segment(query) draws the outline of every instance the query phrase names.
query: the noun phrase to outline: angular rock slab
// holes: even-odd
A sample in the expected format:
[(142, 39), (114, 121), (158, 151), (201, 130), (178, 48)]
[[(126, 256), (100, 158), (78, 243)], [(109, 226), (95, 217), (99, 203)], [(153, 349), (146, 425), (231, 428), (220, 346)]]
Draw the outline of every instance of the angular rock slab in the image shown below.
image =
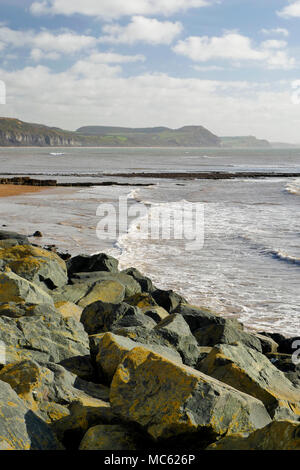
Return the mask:
[(274, 421), (262, 429), (256, 431), (246, 438), (239, 436), (234, 436), (226, 437), (215, 443), (210, 445), (206, 450), (288, 450), (300, 450), (300, 424), (288, 421), (282, 421), (278, 422)]
[(95, 284), (88, 292), (78, 303), (79, 306), (83, 308), (97, 301), (116, 304), (120, 303), (124, 300), (125, 296), (125, 287), (118, 282), (114, 281), (100, 281)]
[(111, 386), (110, 399), (113, 411), (126, 421), (138, 423), (155, 439), (165, 439), (175, 436), (193, 433), (200, 431), (208, 434), (211, 438), (243, 432), (251, 432), (268, 424), (271, 420), (265, 408), (261, 402), (191, 368), (172, 362), (161, 356), (142, 348), (136, 348), (127, 354), (115, 373)]
[(178, 314), (172, 314), (158, 324), (154, 329), (157, 332), (168, 341), (171, 343), (174, 348), (178, 351), (182, 358), (184, 363), (185, 364), (192, 367), (196, 365), (199, 357), (199, 348), (198, 344), (196, 340), (192, 334), (190, 329), (188, 325), (182, 316)]
[(128, 338), (110, 333), (99, 335), (98, 346), (98, 353), (96, 357), (96, 362), (99, 367), (100, 365), (100, 372), (104, 373), (105, 378), (110, 381), (112, 380), (117, 368), (126, 354), (133, 349), (139, 346), (143, 346), (144, 348), (162, 355), (167, 358), (176, 362), (182, 363), (180, 355), (170, 348), (150, 344), (146, 346), (133, 341)]
[(61, 446), (56, 439), (50, 427), (33, 412), (26, 407), (23, 402), (7, 383), (0, 381), (0, 440), (2, 448), (9, 448), (15, 450), (60, 450)]
[(66, 359), (77, 356), (85, 356), (89, 354), (89, 343), (88, 336), (81, 324), (72, 318), (65, 319), (58, 313), (52, 310), (50, 312), (46, 311), (43, 315), (30, 317), (23, 317), (19, 319), (14, 319), (6, 317), (0, 317), (0, 340), (4, 343), (6, 350), (6, 363), (14, 362), (25, 359), (32, 359), (38, 362), (53, 362), (58, 363)]
[(204, 373), (260, 400), (264, 403), (273, 418), (277, 406), (285, 408), (299, 416), (300, 414), (300, 391), (285, 377), (284, 373), (279, 370), (269, 361), (267, 357), (251, 348), (246, 348), (242, 344), (234, 345), (223, 344), (215, 347), (202, 363), (198, 364), (198, 369)]
[(118, 272), (118, 260), (104, 253), (101, 253), (93, 255), (86, 255), (82, 254), (71, 258), (67, 263), (69, 275), (72, 275), (73, 273), (88, 272), (102, 271), (111, 272)]
[[(151, 325), (151, 327), (155, 326), (155, 322), (148, 317), (141, 314), (138, 308), (129, 305), (124, 302), (119, 304), (107, 303), (101, 301), (97, 301), (89, 305), (82, 311), (81, 322), (88, 334), (92, 335), (95, 334), (110, 331), (119, 324), (120, 327), (120, 321), (124, 320), (126, 326), (132, 325), (136, 324), (136, 317), (142, 316), (147, 323)], [(129, 325), (125, 320), (128, 316)]]
[(37, 305), (42, 304), (46, 304), (54, 306), (52, 298), (41, 288), (35, 284), (27, 280), (8, 270), (0, 273), (0, 304), (13, 303), (20, 304), (24, 303)]
[(41, 285), (45, 285), (50, 288), (61, 287), (67, 283), (67, 271), (66, 264), (56, 253), (29, 245), (20, 245), (7, 249), (0, 249), (0, 260), (16, 274), (30, 281)]

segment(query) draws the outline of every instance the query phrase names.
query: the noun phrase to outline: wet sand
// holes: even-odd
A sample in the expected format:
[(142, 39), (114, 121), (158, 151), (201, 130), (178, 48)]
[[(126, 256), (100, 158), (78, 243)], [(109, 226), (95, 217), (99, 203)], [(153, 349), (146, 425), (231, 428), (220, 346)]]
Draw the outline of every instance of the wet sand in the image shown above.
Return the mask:
[(23, 185), (16, 185), (0, 184), (0, 197), (5, 197), (18, 196), (23, 194), (40, 192), (47, 189), (50, 189), (50, 187), (29, 186)]

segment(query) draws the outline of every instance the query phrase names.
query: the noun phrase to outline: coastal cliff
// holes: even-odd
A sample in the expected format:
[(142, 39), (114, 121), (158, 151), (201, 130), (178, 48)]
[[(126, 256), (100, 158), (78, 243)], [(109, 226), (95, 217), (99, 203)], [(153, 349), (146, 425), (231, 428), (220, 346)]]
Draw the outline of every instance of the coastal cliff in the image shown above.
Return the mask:
[(141, 128), (107, 127), (109, 126), (88, 126), (79, 128), (76, 132), (63, 130), (56, 127), (50, 127), (43, 125), (31, 123), (27, 123), (17, 119), (7, 118), (0, 118), (0, 146), (5, 147), (13, 146), (68, 147), (76, 146), (89, 147), (177, 147), (209, 147), (220, 148), (222, 147), (233, 148), (239, 147), (244, 148), (266, 148), (271, 146), (267, 140), (260, 140), (253, 137), (236, 137), (220, 138), (202, 126), (187, 126), (177, 129), (172, 129), (165, 127)]
[(77, 146), (81, 145), (80, 139), (76, 137), (73, 133), (60, 130), (60, 129), (44, 126), (37, 124), (29, 124), (16, 119), (0, 118), (0, 146), (51, 146), (55, 147), (64, 146)]

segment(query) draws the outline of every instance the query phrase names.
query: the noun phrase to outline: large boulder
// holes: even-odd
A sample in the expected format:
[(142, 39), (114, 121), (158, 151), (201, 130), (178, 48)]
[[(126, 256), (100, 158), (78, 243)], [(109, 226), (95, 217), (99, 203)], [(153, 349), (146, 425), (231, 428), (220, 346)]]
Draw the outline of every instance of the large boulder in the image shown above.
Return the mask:
[(156, 289), (156, 290), (152, 292), (152, 296), (158, 305), (162, 307), (167, 311), (172, 314), (176, 308), (182, 303), (186, 304), (187, 302), (182, 296), (176, 293), (172, 290), (166, 290)]
[(139, 434), (131, 430), (127, 427), (123, 425), (118, 425), (100, 425), (92, 427), (88, 430), (80, 444), (79, 450), (90, 450), (131, 451), (137, 450), (138, 446)]
[(256, 451), (267, 450), (271, 451), (272, 450), (276, 451), (285, 450), (300, 450), (300, 425), (294, 422), (284, 421), (275, 422), (275, 421), (263, 428), (251, 433), (248, 437), (236, 436), (225, 437), (217, 442), (210, 445), (206, 450), (245, 450), (249, 451), (252, 450)]
[(119, 304), (107, 303), (99, 301), (87, 306), (82, 312), (81, 321), (89, 335), (111, 331), (116, 327), (137, 326), (141, 324), (141, 323), (147, 327), (154, 327), (155, 323), (152, 319), (142, 314), (138, 308), (129, 305), (124, 302)]
[(4, 272), (0, 272), (0, 304), (14, 303), (18, 303), (20, 304), (25, 303), (38, 305), (39, 304), (46, 304), (54, 306), (52, 298), (47, 294), (44, 290), (33, 283), (21, 277), (9, 270)]
[(193, 334), (196, 338), (199, 346), (214, 346), (218, 344), (229, 344), (239, 342), (260, 352), (262, 352), (262, 348), (260, 340), (253, 334), (243, 331), (243, 325), (234, 319), (227, 319), (212, 313), (209, 309), (199, 308), (186, 304), (182, 304), (177, 307), (174, 312), (175, 313), (181, 314), (190, 327)]
[(78, 305), (84, 308), (89, 305), (97, 301), (116, 304), (123, 302), (125, 295), (125, 287), (120, 283), (116, 281), (111, 281), (107, 280), (109, 281), (98, 282), (94, 284), (84, 297), (79, 300)]
[(82, 254), (74, 257), (68, 260), (67, 264), (68, 272), (70, 276), (76, 273), (101, 271), (114, 272), (118, 272), (118, 260), (104, 253), (101, 253), (93, 255), (86, 255)]
[(131, 276), (140, 284), (142, 292), (150, 293), (154, 291), (155, 289), (151, 280), (151, 279), (143, 275), (140, 271), (135, 268), (131, 267), (124, 270), (121, 272), (123, 273)]
[(267, 357), (251, 348), (246, 348), (243, 344), (233, 345), (222, 344), (215, 347), (210, 353), (197, 367), (204, 373), (262, 401), (272, 417), (278, 416), (278, 408), (284, 408), (288, 411), (292, 410), (296, 415), (300, 415), (300, 389), (297, 390), (281, 371), (271, 364)]
[(243, 432), (251, 432), (268, 424), (271, 420), (262, 402), (248, 395), (242, 393), (229, 386), (186, 366), (182, 366), (144, 348), (139, 347), (134, 349), (127, 354), (118, 368), (114, 376), (111, 387), (110, 400), (113, 410), (117, 414), (125, 421), (137, 423), (154, 439), (164, 439), (199, 432), (207, 437), (212, 442), (218, 437)]
[(6, 350), (6, 363), (13, 362), (24, 359), (32, 359), (38, 362), (47, 362), (49, 361), (58, 363), (66, 359), (77, 356), (85, 356), (89, 354), (89, 342), (87, 333), (84, 330), (83, 325), (72, 318), (65, 319), (55, 310), (50, 308), (43, 311), (43, 314), (29, 317), (11, 318), (4, 316), (0, 317), (0, 340), (5, 344)]
[(0, 303), (0, 317), (4, 316), (12, 318), (18, 318), (26, 316), (35, 316), (42, 315), (46, 311), (50, 312), (55, 310), (52, 304), (34, 304), (23, 302), (25, 303), (6, 302), (8, 303)]
[(123, 273), (105, 272), (92, 272), (88, 273), (78, 273), (73, 275), (70, 280), (70, 284), (76, 284), (77, 286), (82, 283), (90, 289), (94, 284), (98, 282), (109, 281), (113, 281), (117, 282), (121, 284), (125, 287), (125, 297), (127, 298), (132, 296), (141, 292), (141, 286), (133, 277)]
[(183, 359), (183, 363), (189, 366), (196, 366), (199, 356), (199, 348), (198, 344), (196, 340), (192, 334), (190, 329), (188, 325), (182, 316), (178, 314), (172, 314), (158, 324), (154, 329), (157, 332), (171, 344), (179, 353)]
[(0, 260), (16, 274), (34, 283), (50, 289), (55, 289), (56, 287), (60, 287), (67, 283), (67, 271), (65, 262), (55, 253), (41, 248), (28, 245), (22, 245), (6, 249), (0, 249)]
[(26, 407), (24, 403), (13, 390), (9, 384), (0, 380), (0, 432), (2, 447), (6, 444), (7, 448), (15, 450), (58, 450), (62, 448), (50, 427), (31, 410)]
[(98, 339), (96, 361), (101, 376), (105, 378), (110, 383), (117, 369), (117, 368), (127, 353), (138, 346), (143, 346), (144, 348), (157, 353), (178, 363), (182, 363), (180, 355), (170, 348), (153, 344), (150, 344), (146, 346), (141, 343), (134, 342), (128, 338), (109, 333), (98, 336)]

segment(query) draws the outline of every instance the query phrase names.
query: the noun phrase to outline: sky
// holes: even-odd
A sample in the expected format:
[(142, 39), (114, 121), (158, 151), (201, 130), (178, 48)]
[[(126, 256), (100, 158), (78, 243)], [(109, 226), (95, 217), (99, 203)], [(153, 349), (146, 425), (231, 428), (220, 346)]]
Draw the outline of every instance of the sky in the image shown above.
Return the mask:
[(136, 127), (165, 126), (177, 128), (187, 125), (203, 125), (219, 136), (250, 135), (278, 142), (300, 143), (300, 0), (0, 0), (0, 81), (6, 85), (6, 104), (0, 104), (0, 115), (72, 130), (85, 125), (98, 125)]

